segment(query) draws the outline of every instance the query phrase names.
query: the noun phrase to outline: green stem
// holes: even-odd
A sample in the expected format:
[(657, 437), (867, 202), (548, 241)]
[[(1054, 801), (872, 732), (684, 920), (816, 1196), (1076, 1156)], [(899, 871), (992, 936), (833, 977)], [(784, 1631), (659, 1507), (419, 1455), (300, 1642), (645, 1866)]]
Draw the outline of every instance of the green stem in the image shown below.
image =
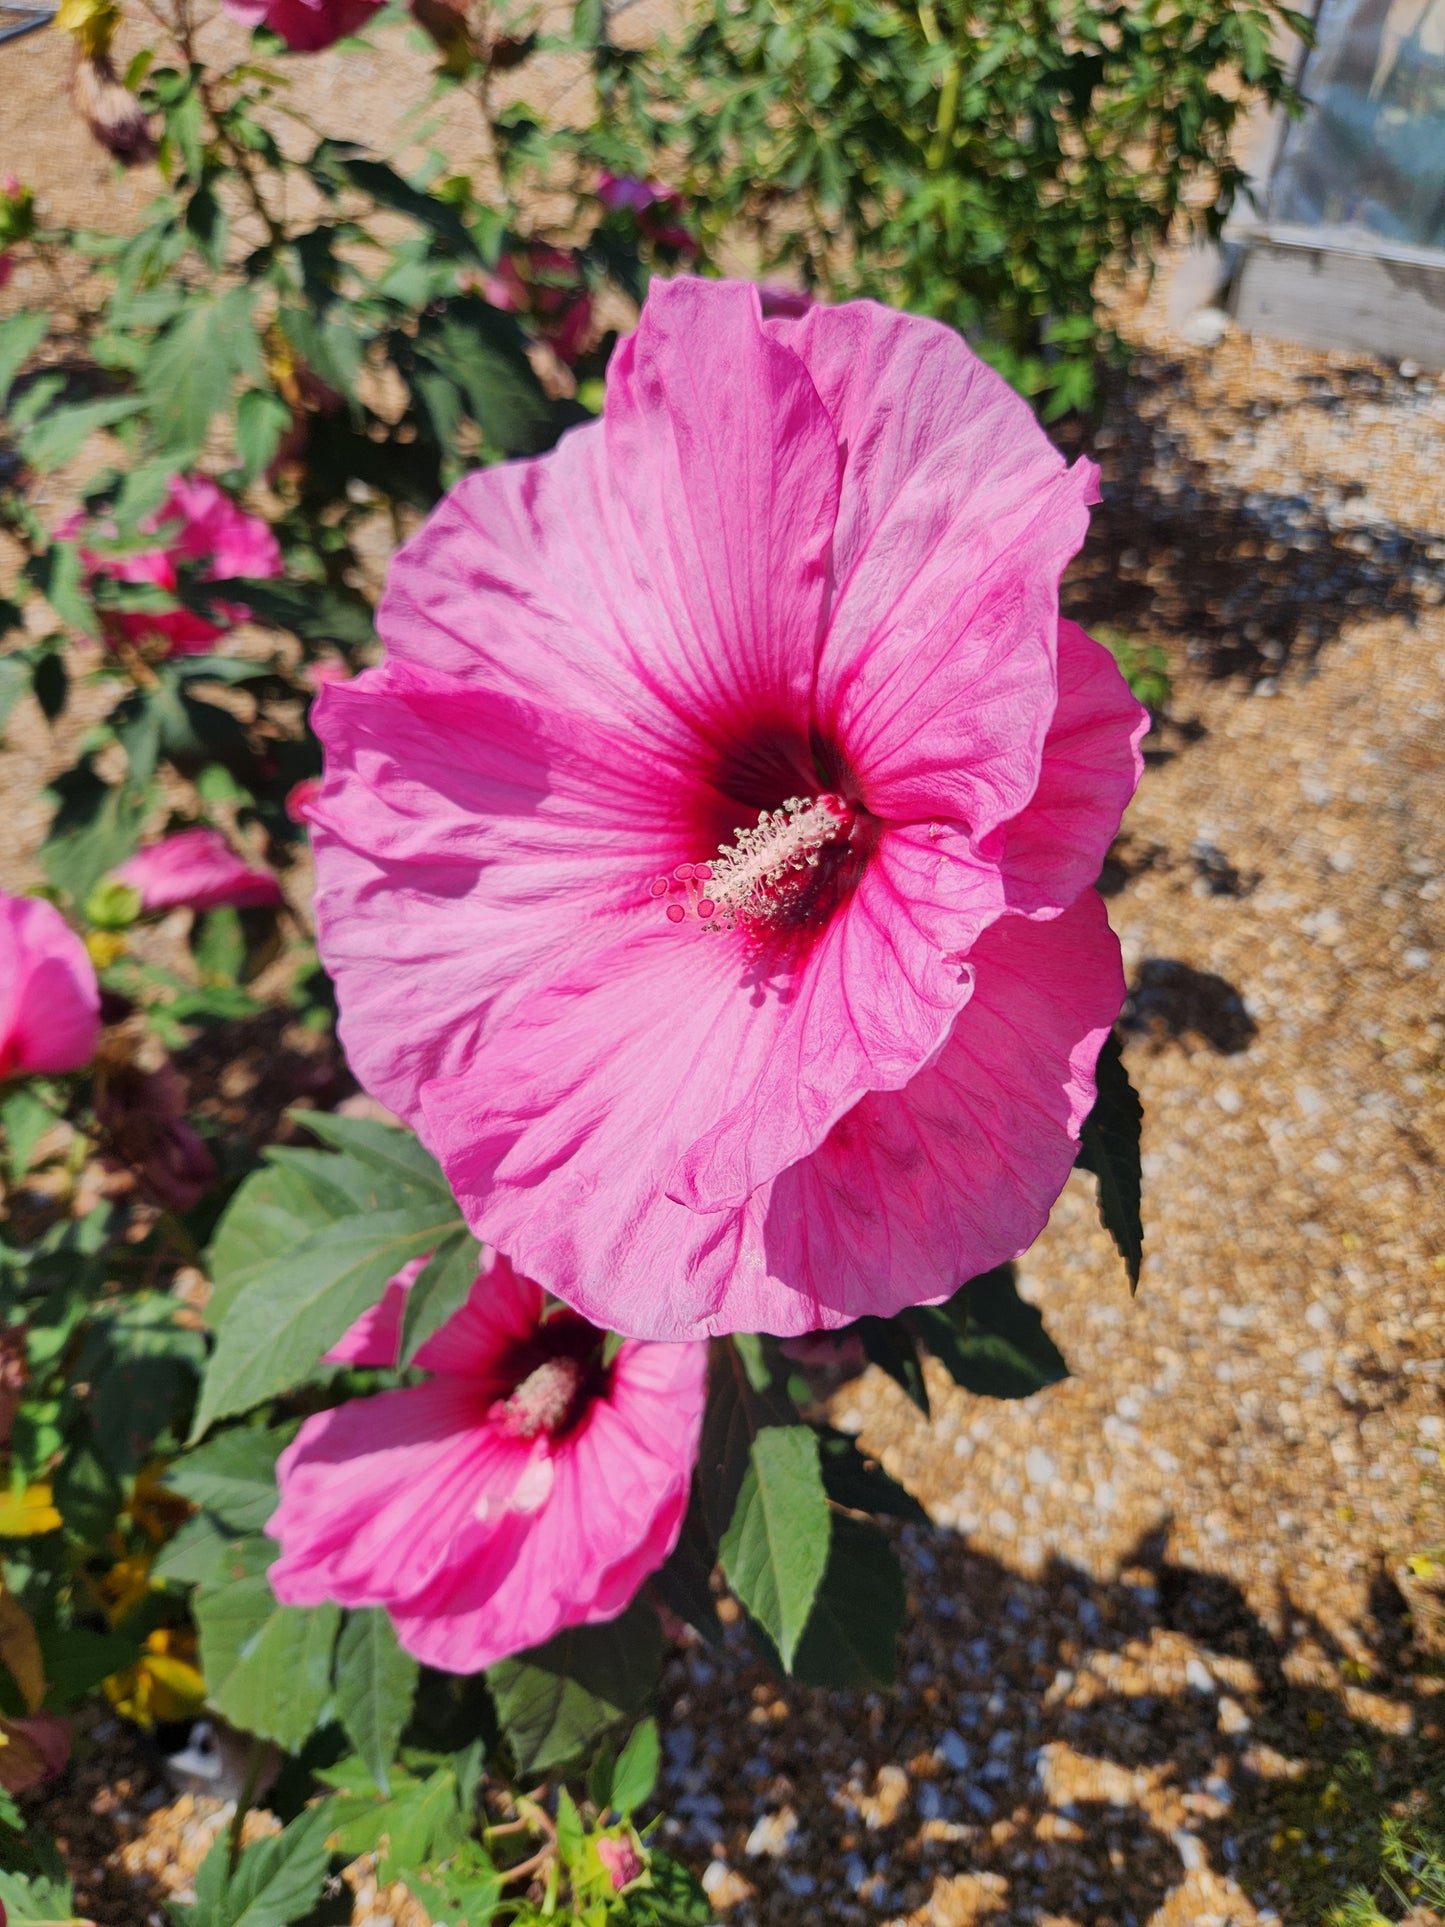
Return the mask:
[(267, 1743), (258, 1736), (252, 1736), (243, 1783), (228, 1830), (228, 1852), (230, 1872), (234, 1874), (242, 1852), (244, 1823), (255, 1797), (266, 1755)]

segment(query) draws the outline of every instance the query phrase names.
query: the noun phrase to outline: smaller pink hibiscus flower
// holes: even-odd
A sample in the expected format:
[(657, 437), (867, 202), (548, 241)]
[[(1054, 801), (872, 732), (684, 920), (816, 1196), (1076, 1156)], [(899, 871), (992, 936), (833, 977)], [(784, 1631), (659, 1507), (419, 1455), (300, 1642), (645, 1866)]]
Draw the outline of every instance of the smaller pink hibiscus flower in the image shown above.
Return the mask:
[(197, 827), (176, 833), (136, 853), (112, 873), (113, 879), (140, 892), (142, 914), (165, 912), (183, 905), (199, 912), (225, 906), (240, 908), (277, 906), (283, 901), (279, 885), (271, 872), (250, 867), (214, 828)]
[(52, 905), (42, 900), (14, 897), (0, 891), (0, 1080), (19, 1075), (65, 1072), (83, 1067), (94, 1054), (99, 1031), (99, 987), (85, 946)]
[[(171, 481), (164, 503), (141, 524), (143, 533), (162, 536), (158, 546), (115, 556), (81, 547), (89, 580), (103, 574), (121, 582), (153, 585), (173, 596), (179, 588), (178, 563), (201, 563), (204, 579), (218, 581), (240, 577), (269, 580), (282, 572), (282, 558), (275, 538), (265, 521), (244, 511), (208, 477), (178, 475)], [(105, 611), (102, 618), (109, 642), (162, 642), (164, 655), (205, 654), (228, 628), (250, 616), (250, 610), (241, 604), (219, 603), (211, 605), (219, 621), (210, 621), (186, 608), (160, 611)], [(83, 527), (84, 517), (72, 516), (57, 532), (64, 539), (75, 539)]]
[[(408, 1652), (443, 1670), (469, 1674), (545, 1641), (563, 1627), (613, 1619), (673, 1550), (685, 1515), (705, 1396), (706, 1345), (628, 1341), (605, 1363), (604, 1334), (565, 1308), (548, 1309), (539, 1289), (496, 1255), (478, 1277), (467, 1303), (423, 1346), (416, 1363), (431, 1374), (424, 1384), (337, 1406), (308, 1420), (277, 1466), (282, 1499), (266, 1528), (283, 1548), (269, 1575), (277, 1597), (285, 1603), (383, 1607)], [(398, 1275), (365, 1341), (356, 1326), (337, 1349), (349, 1363), (394, 1364), (405, 1273)]]

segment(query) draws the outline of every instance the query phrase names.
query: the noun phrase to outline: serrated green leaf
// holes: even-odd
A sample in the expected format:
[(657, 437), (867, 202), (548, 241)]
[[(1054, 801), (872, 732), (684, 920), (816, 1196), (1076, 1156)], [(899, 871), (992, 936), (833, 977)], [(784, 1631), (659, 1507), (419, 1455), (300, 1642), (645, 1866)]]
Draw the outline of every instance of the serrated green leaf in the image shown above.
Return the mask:
[(487, 1681), (519, 1772), (530, 1777), (574, 1761), (607, 1729), (639, 1714), (655, 1686), (661, 1664), (661, 1633), (655, 1612), (643, 1602), (635, 1602), (620, 1617), (607, 1623), (568, 1629), (542, 1647), (488, 1668)]
[(307, 1241), (320, 1228), (351, 1212), (349, 1201), (339, 1213), (311, 1183), (305, 1171), (273, 1163), (256, 1172), (241, 1185), (222, 1216), (206, 1258), (213, 1288), (206, 1312), (213, 1329), (220, 1326), (231, 1304), (275, 1262)]
[(240, 1427), (221, 1434), (172, 1464), (166, 1475), (167, 1483), (234, 1533), (260, 1533), (278, 1502), (275, 1462), (298, 1428), (295, 1423), (274, 1428)]
[(75, 457), (92, 434), (137, 415), (146, 405), (144, 398), (137, 396), (121, 396), (56, 408), (41, 417), (20, 439), (20, 453), (29, 466), (39, 473), (47, 473), (64, 465)]
[(141, 373), (142, 391), (150, 407), (152, 425), (161, 444), (180, 459), (200, 451), (215, 415), (230, 408), (233, 387), (239, 377), (260, 375), (261, 359), (252, 314), (254, 292), (243, 284), (214, 297), (195, 298), (155, 340)]
[(83, 1927), (74, 1914), (74, 1896), (71, 1881), (42, 1875), (27, 1876), (17, 1872), (0, 1871), (0, 1904), (7, 1920), (19, 1927), (73, 1927)]
[(195, 1902), (189, 1905), (172, 1903), (172, 1913), (182, 1927), (288, 1927), (308, 1916), (327, 1876), (330, 1858), (327, 1842), (331, 1818), (327, 1801), (303, 1811), (282, 1833), (254, 1842), (244, 1849), (233, 1872), (227, 1831), (223, 1828), (195, 1876)]
[(330, 1695), (332, 1654), (340, 1620), (340, 1610), (330, 1603), (313, 1608), (281, 1606), (276, 1601), (265, 1572), (279, 1553), (273, 1541), (259, 1536), (238, 1539), (223, 1551), (213, 1577), (196, 1595), (194, 1607), (209, 1702), (234, 1725), (296, 1752), (304, 1745)]
[(151, 1570), (155, 1579), (179, 1585), (202, 1585), (217, 1576), (222, 1558), (234, 1543), (233, 1536), (223, 1531), (214, 1519), (204, 1513), (189, 1519), (158, 1553)]
[(1111, 1033), (1097, 1061), (1097, 1100), (1082, 1130), (1078, 1163), (1097, 1177), (1099, 1217), (1123, 1258), (1132, 1290), (1138, 1287), (1142, 1262), (1143, 1233), (1141, 1215), (1142, 1180), (1141, 1143), (1143, 1110), (1123, 1062), (1118, 1031)]
[(389, 1792), (389, 1774), (413, 1703), (419, 1672), (417, 1662), (400, 1647), (388, 1616), (378, 1608), (352, 1611), (338, 1641), (335, 1660), (335, 1693), (337, 1714), (347, 1735), (381, 1792)]
[(245, 1410), (303, 1381), (361, 1313), (380, 1299), (387, 1281), (412, 1258), (434, 1248), (458, 1227), (455, 1216), (440, 1220), (434, 1212), (412, 1209), (343, 1220), (316, 1233), (301, 1246), (267, 1266), (229, 1306), (204, 1378), (192, 1436), (199, 1439), (216, 1419)]
[(236, 406), (235, 429), (236, 445), (245, 478), (251, 482), (266, 470), (274, 460), (283, 436), (291, 426), (291, 412), (284, 400), (274, 390), (267, 388), (247, 388), (240, 396)]
[(335, 1113), (297, 1110), (289, 1113), (293, 1121), (336, 1150), (372, 1167), (413, 1193), (451, 1202), (452, 1193), (440, 1166), (412, 1132), (371, 1119), (346, 1117)]
[(749, 1467), (741, 1485), (733, 1516), (718, 1545), (728, 1584), (751, 1616), (765, 1629), (781, 1655), (785, 1669), (790, 1668), (828, 1558), (831, 1517), (821, 1476), (817, 1438), (810, 1426), (764, 1427), (751, 1441)]
[(1046, 1331), (1041, 1314), (1017, 1293), (1014, 1267), (1010, 1262), (969, 1282), (945, 1307), (919, 1307), (906, 1314), (923, 1342), (959, 1385), (978, 1395), (1006, 1399), (1027, 1397), (1068, 1376), (1067, 1364)]

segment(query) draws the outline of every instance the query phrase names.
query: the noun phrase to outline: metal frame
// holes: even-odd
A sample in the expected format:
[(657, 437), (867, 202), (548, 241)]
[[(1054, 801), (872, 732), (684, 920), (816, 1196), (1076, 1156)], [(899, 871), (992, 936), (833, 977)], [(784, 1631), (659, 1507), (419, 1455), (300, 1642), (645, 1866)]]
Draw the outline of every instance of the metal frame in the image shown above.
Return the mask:
[[(56, 6), (28, 4), (28, 0), (0, 0), (0, 44), (38, 29), (50, 23), (55, 17), (57, 10)], [(22, 15), (19, 20), (6, 21), (4, 15)]]

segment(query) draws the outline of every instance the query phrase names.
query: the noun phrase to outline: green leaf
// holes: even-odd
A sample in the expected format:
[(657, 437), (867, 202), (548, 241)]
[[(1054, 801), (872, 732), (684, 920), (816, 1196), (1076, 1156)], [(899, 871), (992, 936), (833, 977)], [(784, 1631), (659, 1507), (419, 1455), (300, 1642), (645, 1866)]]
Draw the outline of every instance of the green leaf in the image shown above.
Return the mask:
[(486, 1678), (519, 1772), (526, 1776), (542, 1774), (572, 1761), (613, 1725), (637, 1716), (655, 1687), (661, 1663), (661, 1632), (654, 1610), (637, 1600), (619, 1618), (606, 1623), (568, 1629), (540, 1648), (490, 1667)]
[(556, 1835), (558, 1851), (565, 1867), (573, 1868), (581, 1857), (585, 1836), (581, 1818), (574, 1799), (564, 1784), (558, 1791), (556, 1815)]
[(75, 1370), (78, 1377), (92, 1386), (88, 1416), (97, 1453), (105, 1467), (120, 1478), (131, 1475), (149, 1456), (162, 1432), (182, 1427), (206, 1350), (202, 1333), (177, 1321), (178, 1301), (164, 1293), (148, 1293), (119, 1301), (94, 1312)]
[(660, 1741), (656, 1720), (649, 1717), (635, 1728), (618, 1758), (612, 1774), (607, 1806), (628, 1817), (651, 1798), (655, 1789), (660, 1765)]
[(46, 793), (55, 805), (55, 814), (39, 859), (48, 880), (77, 904), (83, 904), (100, 878), (135, 851), (149, 806), (149, 793), (128, 783), (112, 786), (101, 781), (87, 755), (76, 766), (53, 781)]
[(253, 290), (243, 283), (218, 296), (193, 299), (153, 344), (141, 374), (142, 391), (150, 406), (152, 423), (160, 444), (180, 457), (195, 454), (202, 447), (214, 416), (230, 408), (233, 386), (240, 375), (259, 376), (262, 364), (252, 316)]
[(220, 1569), (222, 1559), (234, 1544), (232, 1536), (225, 1532), (212, 1517), (203, 1513), (187, 1521), (159, 1552), (151, 1569), (155, 1579), (178, 1585), (201, 1585), (215, 1578)]
[(464, 1841), (454, 1856), (443, 1864), (423, 1863), (410, 1865), (401, 1877), (430, 1919), (447, 1922), (447, 1927), (485, 1927), (493, 1918), (504, 1893), (503, 1879), (481, 1846), (473, 1841)]
[(37, 1144), (44, 1133), (56, 1120), (56, 1112), (30, 1088), (22, 1086), (9, 1094), (0, 1104), (0, 1121), (5, 1133), (7, 1161), (12, 1178), (19, 1178), (29, 1170)]
[(710, 1355), (709, 1389), (696, 1472), (697, 1489), (705, 1520), (714, 1541), (720, 1540), (732, 1519), (739, 1491), (750, 1467), (750, 1449), (753, 1438), (766, 1426), (789, 1426), (798, 1423), (798, 1412), (785, 1391), (773, 1383), (760, 1390), (753, 1385), (743, 1354), (734, 1340), (714, 1340)]
[(440, 1166), (411, 1131), (372, 1119), (344, 1117), (338, 1114), (297, 1109), (288, 1114), (294, 1122), (335, 1150), (372, 1167), (411, 1193), (450, 1203), (453, 1195)]
[(89, 1695), (106, 1677), (125, 1668), (141, 1655), (139, 1641), (122, 1633), (99, 1633), (78, 1627), (60, 1628), (41, 1629), (40, 1640), (47, 1687), (47, 1705), (53, 1710), (65, 1711)]
[(407, 1294), (404, 1308), (399, 1365), (409, 1366), (425, 1343), (466, 1302), (478, 1274), (481, 1253), (475, 1238), (464, 1232), (442, 1242)]
[(291, 425), (291, 413), (286, 403), (275, 391), (268, 388), (247, 388), (240, 396), (236, 407), (235, 426), (236, 445), (246, 480), (253, 482), (274, 460), (282, 438)]
[[(526, 342), (515, 320), (474, 296), (452, 299), (441, 316), (427, 318), (415, 341), (419, 375), (428, 372), (455, 388), (490, 447), (509, 455), (537, 453), (549, 448), (557, 437), (557, 419), (526, 354)], [(439, 420), (438, 442), (451, 453), (454, 437)]]
[(231, 1304), (275, 1263), (339, 1216), (350, 1215), (351, 1205), (343, 1198), (340, 1211), (315, 1186), (304, 1170), (273, 1163), (252, 1174), (239, 1188), (220, 1220), (206, 1258), (213, 1288), (206, 1312), (213, 1328), (219, 1328)]
[(204, 1381), (191, 1437), (199, 1438), (216, 1419), (245, 1410), (301, 1382), (362, 1312), (380, 1299), (384, 1286), (410, 1259), (436, 1247), (458, 1225), (454, 1217), (439, 1220), (435, 1212), (413, 1209), (379, 1213), (329, 1226), (263, 1270), (228, 1307)]
[(825, 1427), (818, 1435), (824, 1486), (832, 1503), (859, 1512), (884, 1514), (913, 1524), (928, 1525), (929, 1517), (922, 1505), (875, 1462), (865, 1457), (849, 1435)]
[(717, 1916), (704, 1890), (690, 1872), (679, 1863), (654, 1849), (648, 1853), (650, 1886), (629, 1895), (627, 1918), (630, 1927), (714, 1927)]
[(141, 396), (120, 396), (57, 408), (43, 416), (20, 440), (20, 452), (27, 464), (39, 473), (47, 473), (63, 466), (77, 455), (91, 435), (136, 415), (147, 405)]
[(378, 1607), (351, 1612), (338, 1642), (335, 1660), (335, 1690), (337, 1714), (346, 1733), (381, 1792), (390, 1792), (388, 1775), (413, 1703), (419, 1672), (417, 1662), (400, 1647), (387, 1614)]
[(209, 1701), (231, 1724), (296, 1752), (306, 1743), (330, 1695), (332, 1654), (340, 1619), (339, 1609), (329, 1603), (315, 1608), (279, 1606), (265, 1574), (279, 1550), (271, 1540), (257, 1536), (237, 1540), (222, 1553), (216, 1576), (197, 1593), (194, 1606)]
[(907, 1315), (921, 1339), (958, 1384), (977, 1395), (1007, 1399), (1027, 1397), (1068, 1376), (1067, 1364), (1046, 1331), (1040, 1312), (1017, 1294), (1014, 1266), (1010, 1262), (971, 1281), (944, 1307), (917, 1307)]
[(346, 648), (366, 647), (375, 639), (370, 607), (359, 594), (309, 582), (225, 578), (193, 585), (203, 607), (212, 600), (239, 603), (249, 608), (255, 620), (292, 633), (307, 642), (334, 642)]
[(16, 1923), (18, 1927), (69, 1927), (72, 1922), (81, 1927), (75, 1916), (73, 1888), (70, 1880), (0, 1871), (0, 1904), (8, 1922)]
[(223, 1828), (196, 1874), (194, 1903), (187, 1906), (171, 1902), (171, 1911), (182, 1927), (288, 1927), (309, 1915), (328, 1873), (330, 1860), (327, 1840), (332, 1818), (327, 1801), (305, 1810), (281, 1833), (246, 1846), (232, 1872), (228, 1834)]
[(664, 1565), (652, 1576), (651, 1587), (662, 1604), (697, 1631), (708, 1643), (721, 1648), (724, 1637), (709, 1581), (717, 1561), (716, 1548), (708, 1534), (695, 1482), (679, 1540)]
[(50, 318), (44, 311), (30, 311), (12, 315), (0, 322), (0, 411), (4, 408), (17, 374), (46, 336)]
[(167, 1483), (234, 1533), (260, 1533), (279, 1500), (275, 1469), (277, 1457), (299, 1429), (295, 1423), (271, 1429), (240, 1427), (221, 1434), (170, 1466)]
[[(2, 733), (17, 703), (31, 689), (33, 673), (32, 659), (28, 651), (18, 650), (0, 657), (0, 733)], [(0, 604), (0, 610), (14, 605)]]
[(1123, 1064), (1121, 1043), (1116, 1030), (1106, 1042), (1097, 1063), (1097, 1100), (1082, 1130), (1078, 1163), (1096, 1176), (1100, 1218), (1123, 1258), (1132, 1290), (1138, 1287), (1142, 1262), (1143, 1236), (1141, 1214), (1142, 1175), (1141, 1160), (1142, 1105)]
[(866, 1316), (857, 1320), (852, 1328), (857, 1334), (870, 1361), (894, 1379), (925, 1416), (929, 1416), (929, 1402), (916, 1340), (903, 1320)]
[(766, 1631), (781, 1655), (785, 1669), (790, 1669), (828, 1559), (831, 1520), (820, 1469), (817, 1436), (809, 1426), (765, 1427), (751, 1441), (749, 1468), (742, 1483), (732, 1519), (718, 1546), (729, 1585), (749, 1613)]
[(62, 622), (92, 637), (100, 634), (99, 623), (85, 579), (85, 566), (78, 546), (74, 542), (53, 540), (41, 554), (31, 557), (24, 566), (23, 576), (48, 602)]
[(818, 1589), (812, 1615), (797, 1650), (790, 1673), (800, 1684), (840, 1689), (888, 1685), (896, 1674), (898, 1641), (905, 1615), (906, 1597), (902, 1572), (887, 1536), (872, 1524), (839, 1512), (833, 1516), (828, 1565)]

